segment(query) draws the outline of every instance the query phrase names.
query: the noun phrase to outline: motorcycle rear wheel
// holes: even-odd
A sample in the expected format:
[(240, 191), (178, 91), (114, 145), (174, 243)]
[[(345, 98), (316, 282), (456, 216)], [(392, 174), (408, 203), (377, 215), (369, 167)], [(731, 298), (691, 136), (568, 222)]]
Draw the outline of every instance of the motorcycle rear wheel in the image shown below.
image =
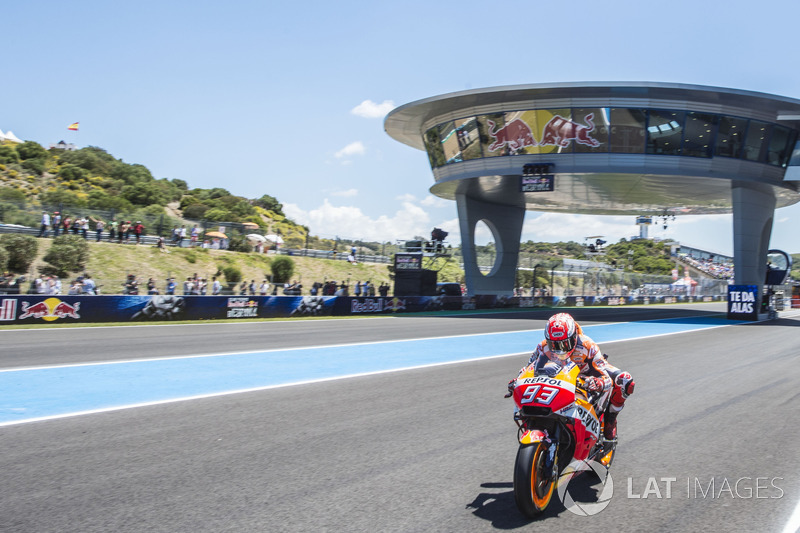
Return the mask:
[(516, 505), (521, 512), (528, 517), (533, 518), (545, 511), (551, 500), (556, 484), (551, 469), (545, 468), (547, 447), (544, 443), (539, 443), (520, 445), (517, 453), (514, 476), (514, 491)]

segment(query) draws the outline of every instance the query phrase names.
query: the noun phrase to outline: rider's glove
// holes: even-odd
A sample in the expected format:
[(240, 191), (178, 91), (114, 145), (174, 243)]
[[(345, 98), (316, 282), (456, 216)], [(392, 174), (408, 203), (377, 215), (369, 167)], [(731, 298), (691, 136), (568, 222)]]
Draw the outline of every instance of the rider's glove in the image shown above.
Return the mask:
[(553, 362), (548, 362), (543, 366), (542, 371), (544, 374), (550, 377), (554, 377), (561, 370), (561, 366), (557, 363)]
[(588, 377), (585, 381), (585, 386), (588, 391), (593, 392), (598, 392), (603, 390), (604, 386), (604, 382), (601, 378), (595, 377)]
[(510, 380), (508, 384), (508, 390), (507, 394), (504, 395), (505, 398), (512, 397), (516, 382), (516, 378), (511, 380)]

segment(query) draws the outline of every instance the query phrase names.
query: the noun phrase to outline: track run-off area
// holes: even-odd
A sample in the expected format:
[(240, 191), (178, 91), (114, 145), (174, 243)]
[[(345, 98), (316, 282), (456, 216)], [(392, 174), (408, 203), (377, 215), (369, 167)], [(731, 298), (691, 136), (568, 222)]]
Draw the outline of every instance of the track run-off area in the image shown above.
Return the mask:
[[(800, 524), (800, 416), (799, 313), (788, 311), (772, 322), (740, 323), (726, 320), (722, 304), (569, 309), (615, 365), (632, 373), (638, 385), (619, 419), (620, 445), (610, 473), (615, 490), (606, 508), (594, 516), (578, 516), (556, 500), (540, 519), (528, 520), (515, 509), (512, 480), (517, 443), (512, 400), (502, 398), (508, 381), (525, 364), (552, 310), (374, 318), (16, 330), (0, 328), (0, 438), (3, 484), (0, 494), (0, 531), (118, 532), (159, 531), (444, 531), (541, 530), (582, 531), (596, 527), (617, 531), (796, 531)], [(569, 486), (577, 500), (596, 501), (599, 486), (578, 478)]]

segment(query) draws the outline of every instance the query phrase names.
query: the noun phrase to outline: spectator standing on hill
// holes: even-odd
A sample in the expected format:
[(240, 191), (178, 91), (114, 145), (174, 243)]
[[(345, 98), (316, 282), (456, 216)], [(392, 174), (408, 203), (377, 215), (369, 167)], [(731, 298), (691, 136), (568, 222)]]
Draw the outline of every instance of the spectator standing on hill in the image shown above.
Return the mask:
[(118, 237), (118, 243), (121, 244), (123, 243), (123, 239), (127, 239), (126, 238), (130, 223), (129, 221), (123, 221), (120, 225), (118, 234), (117, 239)]
[(86, 240), (88, 240), (89, 222), (89, 217), (85, 216), (81, 218), (81, 231), (82, 237)]
[(167, 281), (166, 287), (165, 294), (169, 295), (173, 295), (175, 294), (176, 284), (174, 280), (174, 278), (169, 278)]
[(129, 295), (138, 295), (138, 285), (139, 283), (135, 275), (129, 274), (126, 281), (125, 286), (125, 293)]
[(190, 246), (194, 247), (198, 244), (197, 243), (200, 231), (197, 225), (196, 223), (191, 230), (190, 239)]
[(255, 295), (256, 293), (256, 287), (255, 280), (251, 280), (251, 282), (248, 287), (249, 293), (249, 295)]
[(147, 285), (149, 295), (156, 295), (160, 293), (156, 287), (156, 283), (154, 279), (153, 278), (149, 278)]
[(54, 233), (54, 237), (58, 237), (60, 229), (62, 218), (59, 212), (55, 210), (52, 220), (52, 226)]
[(64, 216), (63, 220), (62, 221), (62, 226), (65, 234), (69, 234), (68, 233), (72, 223), (72, 219), (68, 216)]
[(95, 219), (93, 216), (88, 217), (95, 223), (96, 237), (96, 242), (100, 242), (102, 237), (102, 232), (104, 228), (105, 224), (103, 220), (99, 219)]
[(265, 280), (264, 279), (259, 287), (259, 295), (264, 296), (268, 295), (269, 285), (269, 284), (266, 279)]
[(356, 297), (360, 297), (361, 295), (361, 284), (360, 280), (357, 280), (354, 287), (354, 296)]
[(244, 296), (242, 295), (247, 295), (247, 285), (246, 281), (242, 281), (239, 291), (239, 295)]
[(141, 239), (144, 233), (144, 227), (141, 221), (137, 221), (135, 226), (134, 227), (134, 232), (136, 240), (136, 244), (138, 245), (141, 243)]
[(109, 242), (110, 242), (114, 240), (116, 236), (116, 232), (118, 227), (118, 223), (115, 218), (112, 217), (111, 221), (109, 223)]
[(51, 222), (50, 216), (46, 211), (42, 211), (40, 230), (38, 237), (47, 237), (48, 231)]
[(212, 276), (212, 295), (220, 295), (221, 293), (221, 284), (215, 275), (213, 278)]
[(179, 231), (178, 236), (178, 245), (179, 247), (183, 247), (183, 241), (186, 237), (186, 230), (185, 225), (182, 225)]
[(96, 285), (94, 281), (89, 273), (85, 273), (82, 281), (83, 287), (83, 293), (90, 295), (96, 295)]
[(127, 227), (125, 233), (125, 243), (127, 244), (130, 240), (131, 235), (133, 235), (134, 230), (134, 226), (132, 222), (131, 221), (127, 221)]
[(186, 295), (193, 295), (194, 285), (193, 281), (191, 277), (187, 277), (186, 281), (184, 281), (183, 286), (183, 294)]

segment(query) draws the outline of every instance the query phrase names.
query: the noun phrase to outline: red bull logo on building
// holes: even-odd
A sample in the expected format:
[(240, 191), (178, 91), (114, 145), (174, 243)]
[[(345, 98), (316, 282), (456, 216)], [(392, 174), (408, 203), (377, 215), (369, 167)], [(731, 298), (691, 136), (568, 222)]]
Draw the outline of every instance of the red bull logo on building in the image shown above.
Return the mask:
[(492, 120), (487, 120), (489, 127), (489, 135), (496, 139), (488, 148), (490, 152), (494, 152), (506, 146), (511, 150), (515, 151), (528, 146), (536, 146), (537, 144), (532, 131), (528, 124), (520, 119), (514, 119), (501, 128), (495, 130), (495, 124)]
[(595, 130), (594, 113), (589, 113), (583, 119), (584, 125), (557, 115), (553, 116), (545, 125), (542, 131), (541, 141), (537, 142), (529, 125), (524, 120), (516, 118), (497, 130), (494, 121), (486, 120), (489, 127), (489, 135), (495, 139), (487, 149), (490, 153), (507, 147), (510, 151), (516, 151), (524, 147), (555, 145), (562, 147), (566, 147), (573, 141), (587, 146), (596, 147), (602, 144), (589, 134)]
[(21, 302), (20, 314), (17, 320), (21, 320), (29, 318), (42, 319), (46, 321), (53, 321), (62, 318), (67, 318), (80, 319), (78, 312), (80, 307), (80, 302), (76, 302), (72, 305), (57, 298), (49, 298), (31, 305), (30, 303), (25, 301)]
[(595, 147), (599, 146), (600, 142), (588, 135), (596, 128), (593, 122), (593, 112), (584, 117), (584, 121), (586, 125), (580, 124), (556, 115), (543, 128), (541, 145), (557, 145), (565, 148), (570, 142), (574, 141), (580, 144)]

